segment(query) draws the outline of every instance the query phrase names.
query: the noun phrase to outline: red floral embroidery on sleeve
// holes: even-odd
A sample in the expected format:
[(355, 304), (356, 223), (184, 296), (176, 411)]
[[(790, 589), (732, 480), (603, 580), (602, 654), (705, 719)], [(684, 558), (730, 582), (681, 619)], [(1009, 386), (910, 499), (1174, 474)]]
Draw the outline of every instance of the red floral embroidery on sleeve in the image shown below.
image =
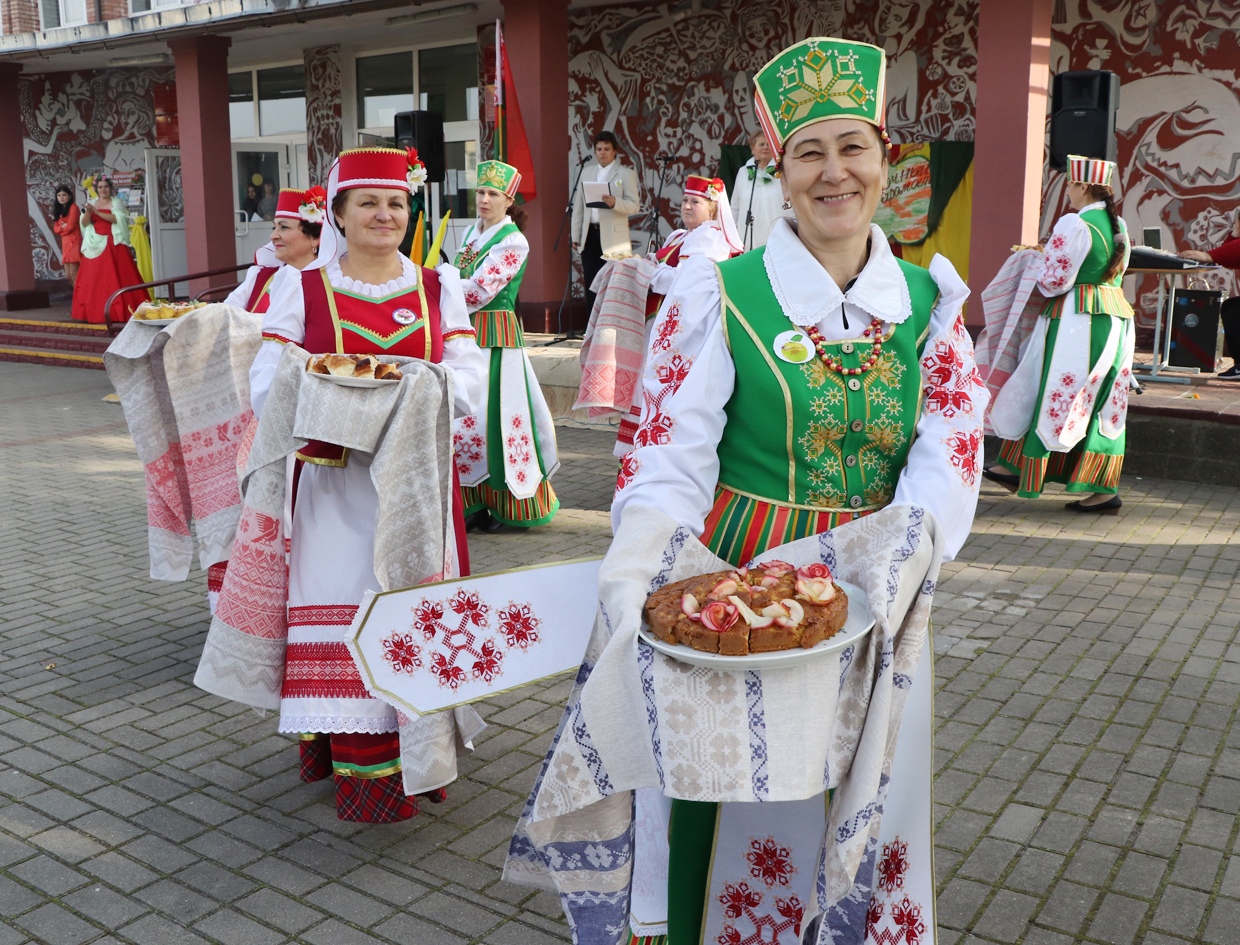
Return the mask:
[(966, 485), (971, 486), (976, 482), (979, 468), (978, 458), (980, 453), (981, 439), (977, 431), (963, 432), (954, 433), (944, 441), (949, 450), (949, 458), (952, 466), (958, 470), (962, 480)]
[(973, 410), (973, 388), (983, 386), (975, 367), (971, 364), (966, 368), (966, 362), (959, 350), (956, 341), (943, 339), (935, 342), (932, 350), (923, 357), (921, 363), (923, 371), (923, 391), (927, 410), (949, 419), (961, 414), (971, 414)]
[(616, 492), (623, 490), (632, 482), (640, 468), (640, 461), (634, 452), (630, 452), (621, 457), (616, 486)]

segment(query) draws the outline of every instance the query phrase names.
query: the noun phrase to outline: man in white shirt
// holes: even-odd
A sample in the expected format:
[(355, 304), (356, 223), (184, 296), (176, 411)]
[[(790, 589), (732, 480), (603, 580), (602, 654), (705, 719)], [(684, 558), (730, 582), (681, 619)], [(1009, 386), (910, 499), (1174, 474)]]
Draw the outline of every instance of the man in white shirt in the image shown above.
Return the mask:
[[(772, 224), (781, 216), (793, 217), (792, 210), (783, 210), (783, 199), (781, 187), (775, 175), (775, 164), (771, 150), (763, 132), (759, 130), (750, 136), (749, 143), (753, 156), (738, 171), (731, 198), (732, 213), (738, 230), (742, 235), (745, 251), (766, 245)], [(752, 221), (747, 228), (748, 215), (752, 211)]]
[(584, 280), (589, 308), (593, 309), (594, 295), (589, 289), (602, 265), (602, 255), (609, 253), (630, 252), (632, 246), (627, 217), (640, 211), (638, 179), (634, 169), (622, 165), (617, 161), (618, 141), (612, 132), (604, 131), (596, 135), (593, 144), (596, 161), (585, 165), (580, 180), (610, 184), (610, 193), (601, 198), (608, 208), (590, 208), (585, 206), (584, 187), (579, 187), (574, 195), (571, 228), (574, 250), (581, 254)]

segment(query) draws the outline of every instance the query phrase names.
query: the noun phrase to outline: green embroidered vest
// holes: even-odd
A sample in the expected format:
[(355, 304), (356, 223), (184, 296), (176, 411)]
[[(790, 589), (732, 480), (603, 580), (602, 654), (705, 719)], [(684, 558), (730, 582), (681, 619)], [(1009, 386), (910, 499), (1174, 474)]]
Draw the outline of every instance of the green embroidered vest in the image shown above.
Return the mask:
[[(528, 255), (514, 276), (496, 295), (471, 317), (477, 335), (476, 342), (481, 347), (523, 347), (523, 331), (515, 312), (518, 293), (528, 261)], [(510, 222), (498, 229), (489, 240), (475, 250), (464, 248), (458, 253), (454, 264), (459, 270), (463, 279), (470, 279), (486, 258), (491, 249), (501, 240), (520, 231), (514, 223)]]
[(1114, 248), (1114, 236), (1109, 216), (1104, 209), (1092, 209), (1079, 214), (1081, 219), (1089, 229), (1091, 237), (1091, 246), (1088, 254), (1078, 271), (1075, 283), (1080, 286), (1085, 284), (1119, 286), (1122, 279), (1122, 271), (1109, 280), (1104, 278), (1108, 263)]
[(1074, 287), (1063, 295), (1049, 300), (1043, 314), (1049, 318), (1057, 318), (1061, 316), (1066, 298), (1074, 298), (1076, 312), (1111, 315), (1122, 318), (1132, 318), (1133, 309), (1122, 294), (1123, 269), (1110, 279), (1104, 277), (1115, 245), (1114, 232), (1106, 209), (1091, 209), (1078, 214), (1090, 231), (1091, 241), (1090, 250), (1078, 270)]
[[(727, 420), (718, 451), (720, 461), (719, 486), (737, 493), (780, 505), (819, 510), (866, 511), (889, 505), (914, 436), (922, 399), (920, 360), (938, 290), (927, 270), (897, 259), (911, 295), (912, 315), (886, 331), (881, 360), (867, 372), (847, 377), (825, 367), (817, 356), (800, 365), (776, 357), (774, 339), (788, 330), (800, 331), (784, 314), (767, 277), (762, 248), (717, 265), (723, 298), (722, 313), (726, 338), (736, 369), (735, 391), (725, 407)], [(870, 340), (829, 342), (828, 351), (847, 368), (859, 366), (870, 353)]]

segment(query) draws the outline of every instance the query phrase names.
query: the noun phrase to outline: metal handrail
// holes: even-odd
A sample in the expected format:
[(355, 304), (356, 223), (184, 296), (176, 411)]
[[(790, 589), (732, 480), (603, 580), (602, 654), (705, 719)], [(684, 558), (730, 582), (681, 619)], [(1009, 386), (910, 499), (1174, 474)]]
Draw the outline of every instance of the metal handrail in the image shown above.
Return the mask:
[[(104, 318), (106, 328), (109, 334), (115, 334), (112, 321), (110, 317), (111, 306), (117, 298), (130, 291), (175, 285), (177, 283), (236, 272), (249, 268), (250, 262), (231, 266), (164, 279), (145, 282), (140, 284), (122, 287), (111, 294), (105, 303)], [(199, 294), (204, 295), (224, 287), (210, 287)]]

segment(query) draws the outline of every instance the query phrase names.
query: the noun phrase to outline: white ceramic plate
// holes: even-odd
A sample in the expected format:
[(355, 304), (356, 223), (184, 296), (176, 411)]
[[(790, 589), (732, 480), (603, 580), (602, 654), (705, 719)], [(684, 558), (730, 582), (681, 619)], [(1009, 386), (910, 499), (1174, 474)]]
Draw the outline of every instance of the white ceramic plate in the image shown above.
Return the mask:
[(334, 375), (322, 374), (315, 372), (308, 372), (310, 376), (333, 382), (341, 386), (360, 388), (371, 388), (400, 383), (400, 379), (392, 378), (387, 379), (365, 378), (347, 377)]
[(785, 668), (829, 654), (838, 653), (862, 639), (876, 624), (863, 591), (859, 587), (840, 580), (835, 580), (848, 596), (849, 612), (845, 625), (840, 632), (809, 649), (799, 648), (739, 656), (704, 652), (685, 645), (666, 643), (651, 633), (643, 622), (638, 635), (655, 650), (687, 664), (721, 670), (740, 670)]
[(147, 319), (131, 319), (140, 324), (156, 327), (164, 327), (178, 320), (181, 316), (173, 318)]

